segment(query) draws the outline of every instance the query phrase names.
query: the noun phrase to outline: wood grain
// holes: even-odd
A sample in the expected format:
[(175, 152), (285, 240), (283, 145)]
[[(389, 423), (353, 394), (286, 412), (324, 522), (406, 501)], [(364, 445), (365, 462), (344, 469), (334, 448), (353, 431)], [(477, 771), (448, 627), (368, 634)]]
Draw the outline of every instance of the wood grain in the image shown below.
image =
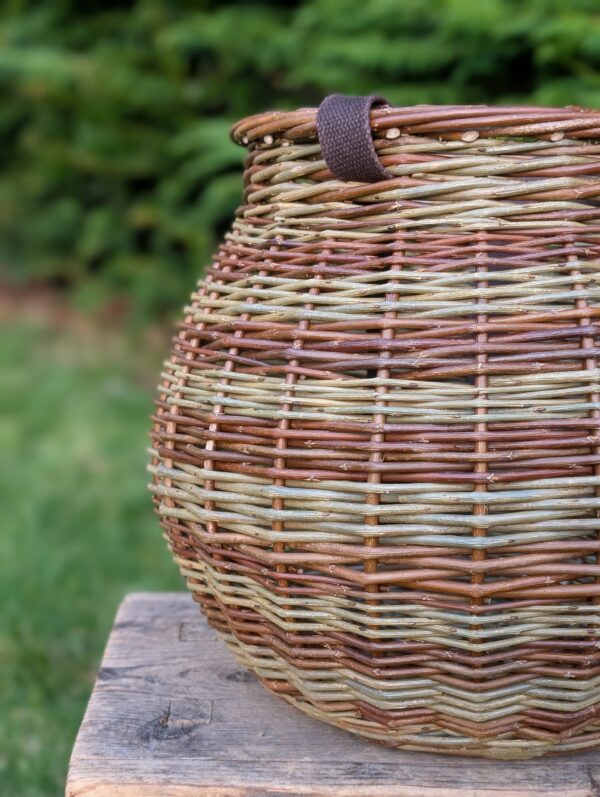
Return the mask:
[(600, 797), (600, 753), (586, 753), (520, 762), (500, 762), (385, 749), (311, 719), (268, 692), (240, 666), (208, 626), (187, 594), (144, 593), (129, 595), (121, 605), (71, 758), (66, 794), (70, 797), (303, 797), (523, 797), (555, 795), (559, 797)]

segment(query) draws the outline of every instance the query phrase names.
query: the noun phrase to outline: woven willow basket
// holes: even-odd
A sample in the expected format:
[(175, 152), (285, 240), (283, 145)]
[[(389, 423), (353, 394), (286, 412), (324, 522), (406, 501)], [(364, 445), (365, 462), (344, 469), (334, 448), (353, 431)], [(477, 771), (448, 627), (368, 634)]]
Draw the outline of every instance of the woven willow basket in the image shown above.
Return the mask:
[(153, 436), (153, 488), (156, 506), (176, 561), (208, 619), (267, 687), (312, 716), (393, 747), (513, 759), (600, 746), (600, 373), (598, 369), (600, 295), (600, 113), (576, 108), (383, 106), (371, 97), (338, 102), (315, 109), (258, 114), (235, 125), (232, 138), (248, 148), (244, 195), (237, 217), (188, 306), (163, 377)]

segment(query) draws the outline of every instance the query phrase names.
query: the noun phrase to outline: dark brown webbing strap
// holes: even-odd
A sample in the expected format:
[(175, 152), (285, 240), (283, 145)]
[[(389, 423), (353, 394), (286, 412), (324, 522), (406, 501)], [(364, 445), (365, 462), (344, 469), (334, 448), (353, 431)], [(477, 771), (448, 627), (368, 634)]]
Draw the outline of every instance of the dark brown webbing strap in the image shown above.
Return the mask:
[(388, 105), (383, 98), (376, 96), (355, 96), (334, 94), (326, 97), (318, 108), (316, 120), (317, 132), (322, 154), (328, 168), (336, 178), (343, 181), (374, 182), (389, 179), (393, 176), (383, 167), (376, 153), (371, 132), (370, 119), (371, 108), (375, 105)]

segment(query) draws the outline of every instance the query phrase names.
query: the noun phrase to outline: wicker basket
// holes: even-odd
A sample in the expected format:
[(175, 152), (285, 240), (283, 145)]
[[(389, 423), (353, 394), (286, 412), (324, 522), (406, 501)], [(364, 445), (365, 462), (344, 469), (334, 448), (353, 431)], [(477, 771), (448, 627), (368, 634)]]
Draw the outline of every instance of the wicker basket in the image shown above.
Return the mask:
[(153, 489), (157, 508), (176, 562), (208, 619), (266, 686), (312, 716), (388, 745), (426, 751), (515, 759), (600, 746), (600, 372), (598, 368), (600, 290), (600, 112), (576, 108), (387, 106), (371, 98), (329, 98), (320, 108), (255, 115), (234, 126), (233, 139), (248, 148), (244, 197), (235, 221), (190, 302), (164, 374), (153, 436)]

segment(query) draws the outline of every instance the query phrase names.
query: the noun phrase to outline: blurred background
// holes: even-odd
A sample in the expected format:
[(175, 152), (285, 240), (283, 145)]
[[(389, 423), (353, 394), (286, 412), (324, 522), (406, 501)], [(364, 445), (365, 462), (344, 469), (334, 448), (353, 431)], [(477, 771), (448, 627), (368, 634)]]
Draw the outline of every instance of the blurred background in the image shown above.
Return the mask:
[(0, 794), (4, 797), (43, 797), (62, 794), (68, 756), (116, 606), (127, 590), (181, 588), (151, 511), (145, 470), (147, 437), (154, 390), (178, 312), (230, 220), (240, 195), (243, 152), (229, 141), (228, 130), (238, 118), (267, 109), (315, 105), (330, 91), (383, 94), (393, 103), (525, 103), (600, 107), (600, 7), (597, 0), (310, 0), (295, 2), (212, 2), (196, 0), (43, 0), (5, 0), (0, 6), (0, 688)]

